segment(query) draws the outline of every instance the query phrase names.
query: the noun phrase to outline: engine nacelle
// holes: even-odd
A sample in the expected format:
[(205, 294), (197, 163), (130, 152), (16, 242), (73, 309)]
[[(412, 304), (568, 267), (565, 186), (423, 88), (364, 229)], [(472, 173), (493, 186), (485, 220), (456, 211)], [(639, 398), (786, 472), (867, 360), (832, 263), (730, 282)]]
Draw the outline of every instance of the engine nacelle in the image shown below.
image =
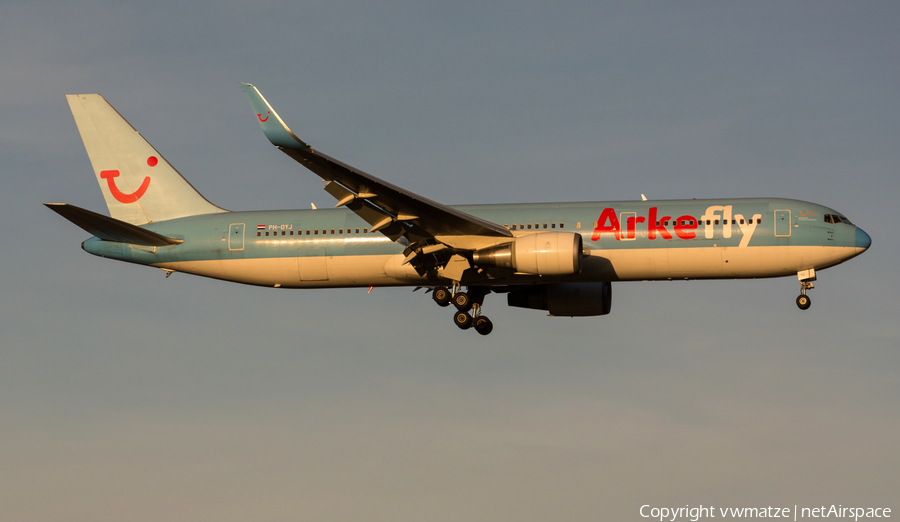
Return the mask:
[(582, 269), (582, 260), (583, 244), (581, 235), (568, 232), (547, 232), (526, 235), (515, 238), (512, 242), (476, 251), (472, 254), (475, 265), (504, 267), (511, 268), (521, 273), (540, 275), (568, 275), (580, 273)]
[(547, 310), (551, 316), (595, 316), (609, 314), (611, 309), (611, 283), (607, 282), (598, 283), (561, 283), (528, 287), (508, 292), (508, 306), (542, 310)]

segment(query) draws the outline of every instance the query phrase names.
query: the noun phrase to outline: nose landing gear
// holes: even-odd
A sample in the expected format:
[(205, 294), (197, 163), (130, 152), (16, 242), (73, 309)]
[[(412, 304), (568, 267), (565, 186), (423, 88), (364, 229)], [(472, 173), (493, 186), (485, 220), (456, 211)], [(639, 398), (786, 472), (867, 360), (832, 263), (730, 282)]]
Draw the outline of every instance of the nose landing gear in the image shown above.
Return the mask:
[(811, 300), (807, 293), (807, 291), (814, 288), (813, 281), (817, 280), (814, 269), (810, 269), (804, 271), (798, 272), (798, 278), (801, 284), (801, 294), (797, 297), (796, 302), (797, 306), (802, 310), (806, 310), (810, 308), (811, 304)]
[(811, 299), (804, 293), (797, 297), (796, 302), (798, 307), (802, 310), (808, 309), (811, 305)]

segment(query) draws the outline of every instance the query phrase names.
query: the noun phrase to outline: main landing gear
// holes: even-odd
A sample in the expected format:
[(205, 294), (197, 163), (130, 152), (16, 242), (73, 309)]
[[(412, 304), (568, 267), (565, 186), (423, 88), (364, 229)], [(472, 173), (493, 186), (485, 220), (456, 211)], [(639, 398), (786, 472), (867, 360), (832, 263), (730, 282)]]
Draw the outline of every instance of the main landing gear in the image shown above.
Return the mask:
[(434, 288), (432, 295), (433, 300), (440, 306), (445, 307), (452, 303), (457, 310), (454, 316), (454, 323), (462, 330), (473, 328), (481, 335), (488, 335), (493, 329), (492, 322), (486, 316), (480, 315), (485, 295), (490, 292), (479, 288), (469, 288), (469, 292), (462, 292), (459, 283), (454, 283), (452, 291), (442, 286)]

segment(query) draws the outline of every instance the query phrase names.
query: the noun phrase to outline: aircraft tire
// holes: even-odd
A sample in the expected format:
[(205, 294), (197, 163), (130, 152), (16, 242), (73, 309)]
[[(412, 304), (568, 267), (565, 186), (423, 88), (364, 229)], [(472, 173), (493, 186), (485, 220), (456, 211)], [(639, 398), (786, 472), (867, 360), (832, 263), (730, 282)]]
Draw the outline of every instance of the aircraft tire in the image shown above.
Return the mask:
[(472, 301), (470, 297), (467, 293), (463, 292), (459, 292), (453, 296), (452, 302), (457, 309), (462, 312), (466, 312), (472, 308)]
[(810, 308), (811, 302), (810, 298), (807, 295), (803, 294), (798, 296), (796, 302), (798, 307), (802, 310), (806, 310)]
[(433, 300), (441, 307), (445, 307), (449, 305), (451, 299), (451, 295), (447, 288), (442, 286), (434, 288), (432, 295)]
[(478, 333), (482, 335), (487, 335), (491, 333), (493, 329), (492, 322), (487, 317), (483, 316), (479, 316), (473, 320), (473, 326)]
[(470, 328), (472, 324), (472, 317), (468, 313), (464, 311), (460, 311), (454, 315), (454, 322), (459, 328), (464, 330)]

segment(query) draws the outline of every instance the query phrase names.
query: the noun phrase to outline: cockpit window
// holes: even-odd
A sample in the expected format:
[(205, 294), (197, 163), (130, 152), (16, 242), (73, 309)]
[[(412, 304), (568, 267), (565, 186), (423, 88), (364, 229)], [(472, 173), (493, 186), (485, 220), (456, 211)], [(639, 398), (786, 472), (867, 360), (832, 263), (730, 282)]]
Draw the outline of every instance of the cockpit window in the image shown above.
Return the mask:
[(833, 223), (837, 224), (844, 223), (849, 225), (854, 226), (846, 217), (840, 215), (826, 214), (824, 216), (824, 223)]

